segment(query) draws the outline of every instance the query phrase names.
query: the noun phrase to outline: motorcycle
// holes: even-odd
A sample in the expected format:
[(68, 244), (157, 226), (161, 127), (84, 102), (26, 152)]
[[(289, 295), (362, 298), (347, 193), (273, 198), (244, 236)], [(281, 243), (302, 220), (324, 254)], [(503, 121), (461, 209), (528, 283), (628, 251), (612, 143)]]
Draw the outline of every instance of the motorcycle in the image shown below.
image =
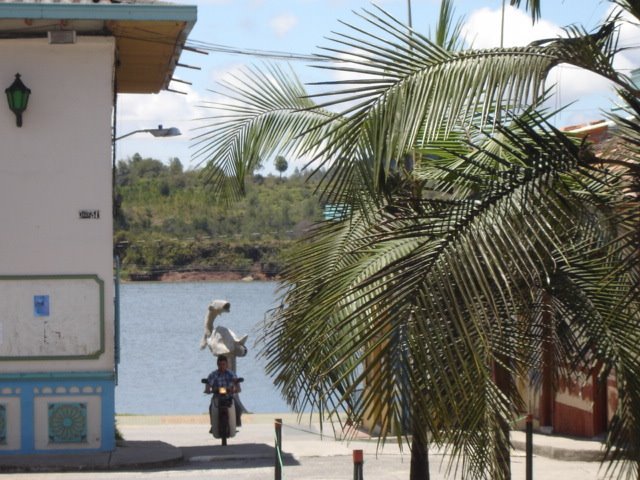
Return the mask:
[[(215, 439), (220, 439), (223, 446), (227, 446), (227, 439), (234, 437), (237, 431), (236, 418), (236, 407), (233, 393), (224, 387), (220, 387), (215, 391), (209, 391), (205, 390), (205, 393), (212, 394), (209, 410), (212, 427), (210, 431)], [(239, 377), (235, 383), (240, 383), (245, 380)], [(206, 377), (200, 381), (204, 384), (208, 383)]]

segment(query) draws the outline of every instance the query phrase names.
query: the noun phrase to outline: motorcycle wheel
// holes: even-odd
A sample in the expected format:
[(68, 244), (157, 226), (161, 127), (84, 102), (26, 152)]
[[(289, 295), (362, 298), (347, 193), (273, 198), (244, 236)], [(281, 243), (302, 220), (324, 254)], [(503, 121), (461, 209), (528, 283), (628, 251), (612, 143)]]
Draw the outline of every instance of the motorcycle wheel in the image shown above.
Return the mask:
[(228, 409), (224, 408), (221, 408), (219, 418), (219, 427), (222, 444), (222, 446), (227, 446), (227, 439), (229, 435)]

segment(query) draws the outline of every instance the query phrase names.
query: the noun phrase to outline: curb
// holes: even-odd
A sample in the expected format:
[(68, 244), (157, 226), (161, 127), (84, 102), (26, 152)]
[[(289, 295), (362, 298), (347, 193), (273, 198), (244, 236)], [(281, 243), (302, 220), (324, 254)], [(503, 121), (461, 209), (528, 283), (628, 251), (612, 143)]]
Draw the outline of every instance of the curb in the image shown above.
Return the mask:
[[(219, 455), (197, 456), (189, 457), (184, 460), (188, 463), (210, 463), (218, 461), (223, 461), (246, 460), (248, 455), (238, 454), (228, 454), (226, 455)], [(272, 455), (261, 454), (251, 455), (251, 459), (272, 459), (275, 457)]]
[[(532, 450), (534, 455), (542, 456), (542, 457), (565, 461), (602, 462), (604, 453), (596, 450), (582, 450), (565, 448), (546, 445), (539, 445), (534, 442)], [(522, 451), (526, 451), (526, 442), (512, 439), (511, 442), (513, 448)]]
[(54, 453), (13, 455), (0, 456), (0, 473), (55, 472), (105, 471), (139, 469), (149, 469), (175, 466), (184, 463), (185, 459), (181, 449), (167, 443), (158, 441), (139, 441), (135, 442), (125, 442), (112, 452), (91, 452), (66, 455), (58, 455)]

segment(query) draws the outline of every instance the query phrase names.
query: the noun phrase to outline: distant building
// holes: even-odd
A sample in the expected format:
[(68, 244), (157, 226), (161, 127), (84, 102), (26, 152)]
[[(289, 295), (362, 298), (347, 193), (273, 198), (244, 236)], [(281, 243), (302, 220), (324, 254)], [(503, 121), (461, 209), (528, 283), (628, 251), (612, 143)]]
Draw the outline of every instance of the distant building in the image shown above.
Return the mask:
[[(570, 379), (566, 379), (554, 388), (553, 373), (553, 366), (543, 367), (540, 388), (537, 392), (527, 392), (523, 396), (531, 399), (534, 424), (539, 429), (556, 433), (589, 438), (594, 437), (606, 431), (617, 408), (618, 396), (615, 374), (610, 374), (605, 382), (600, 382), (596, 374), (576, 371)], [(612, 122), (601, 120), (588, 123), (563, 127), (563, 131), (584, 139), (593, 145), (595, 153), (610, 156), (615, 146), (610, 142)], [(545, 356), (551, 363), (553, 356), (549, 351)]]
[(117, 345), (116, 291), (113, 280), (112, 155), (117, 93), (154, 93), (167, 89), (186, 39), (196, 20), (196, 7), (142, 1), (58, 0), (53, 2), (34, 0), (11, 3), (0, 1), (0, 80), (7, 89), (18, 79), (31, 92), (21, 122), (6, 102), (0, 109), (0, 365), (0, 454), (67, 453), (82, 451), (108, 451), (115, 448), (114, 428)]
[(324, 220), (342, 220), (348, 216), (351, 211), (351, 207), (347, 204), (340, 204), (325, 204), (323, 208), (323, 216)]

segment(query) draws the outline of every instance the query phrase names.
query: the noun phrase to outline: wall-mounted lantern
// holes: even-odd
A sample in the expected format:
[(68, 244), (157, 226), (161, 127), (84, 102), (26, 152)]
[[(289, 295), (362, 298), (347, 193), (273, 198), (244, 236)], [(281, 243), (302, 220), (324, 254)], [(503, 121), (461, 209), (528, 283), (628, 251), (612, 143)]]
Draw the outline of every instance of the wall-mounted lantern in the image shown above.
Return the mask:
[(20, 78), (20, 74), (16, 73), (14, 82), (7, 88), (5, 90), (9, 107), (16, 116), (16, 122), (18, 127), (22, 127), (22, 113), (26, 110), (31, 90), (24, 85)]

